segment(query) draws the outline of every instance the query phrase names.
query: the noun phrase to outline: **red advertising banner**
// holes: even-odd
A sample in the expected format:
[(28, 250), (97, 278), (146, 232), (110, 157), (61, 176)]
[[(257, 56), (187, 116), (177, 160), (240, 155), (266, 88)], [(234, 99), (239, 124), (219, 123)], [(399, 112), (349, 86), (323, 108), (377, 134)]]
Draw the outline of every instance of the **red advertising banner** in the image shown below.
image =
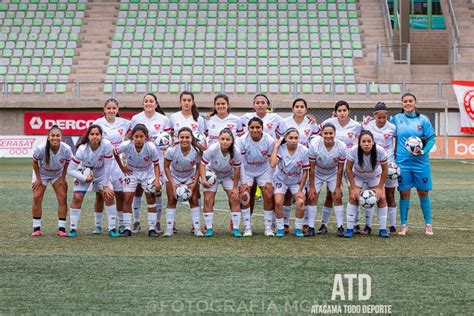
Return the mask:
[[(24, 135), (46, 135), (49, 129), (54, 125), (58, 125), (63, 131), (63, 135), (78, 136), (83, 135), (89, 126), (97, 119), (103, 116), (103, 113), (99, 112), (24, 112)], [(120, 112), (120, 116), (129, 119), (138, 112)]]

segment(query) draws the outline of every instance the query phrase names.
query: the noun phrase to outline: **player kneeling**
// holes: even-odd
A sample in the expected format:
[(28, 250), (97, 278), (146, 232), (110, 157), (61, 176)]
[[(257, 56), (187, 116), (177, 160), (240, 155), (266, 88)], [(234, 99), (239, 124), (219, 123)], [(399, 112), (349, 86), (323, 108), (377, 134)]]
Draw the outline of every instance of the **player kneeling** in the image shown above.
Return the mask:
[[(123, 142), (114, 152), (115, 158), (125, 176), (123, 193), (124, 197), (123, 206), (123, 223), (125, 227), (124, 231), (120, 233), (120, 237), (128, 237), (132, 235), (131, 226), (133, 196), (139, 184), (144, 189), (147, 202), (149, 230), (147, 234), (151, 237), (158, 237), (159, 233), (155, 230), (157, 218), (156, 215), (155, 192), (162, 190), (161, 189), (159, 158), (159, 152), (154, 144), (148, 140), (148, 130), (144, 124), (137, 124), (131, 131), (131, 140)], [(121, 153), (125, 154), (127, 164), (124, 166), (120, 158)]]

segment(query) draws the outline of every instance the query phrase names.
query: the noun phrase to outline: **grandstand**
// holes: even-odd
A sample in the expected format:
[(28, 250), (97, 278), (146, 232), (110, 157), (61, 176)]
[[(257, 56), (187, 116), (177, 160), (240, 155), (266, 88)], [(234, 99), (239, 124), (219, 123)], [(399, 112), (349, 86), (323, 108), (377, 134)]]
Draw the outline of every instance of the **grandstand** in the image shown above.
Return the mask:
[[(398, 46), (398, 30), (392, 29), (387, 2), (376, 0), (266, 0), (230, 1), (126, 0), (4, 0), (0, 5), (0, 48), (2, 52), (0, 70), (0, 85), (3, 95), (0, 101), (0, 110), (7, 123), (17, 121), (25, 109), (97, 108), (107, 97), (114, 96), (127, 108), (138, 108), (144, 92), (157, 92), (162, 106), (176, 109), (178, 92), (186, 89), (194, 92), (200, 106), (208, 107), (214, 95), (222, 92), (230, 95), (232, 107), (249, 108), (252, 96), (259, 91), (270, 95), (277, 110), (285, 108), (294, 97), (303, 96), (315, 107), (331, 107), (336, 99), (349, 99), (356, 108), (369, 108), (378, 100), (398, 101), (401, 93), (409, 90), (426, 102), (423, 106), (439, 113), (446, 108), (458, 109), (450, 81), (473, 79), (469, 69), (474, 63), (474, 48), (471, 33), (473, 5), (470, 0), (453, 0), (440, 3), (447, 29), (437, 30), (412, 30), (411, 59), (402, 58), (406, 48)], [(20, 128), (6, 124), (11, 133), (22, 134)]]

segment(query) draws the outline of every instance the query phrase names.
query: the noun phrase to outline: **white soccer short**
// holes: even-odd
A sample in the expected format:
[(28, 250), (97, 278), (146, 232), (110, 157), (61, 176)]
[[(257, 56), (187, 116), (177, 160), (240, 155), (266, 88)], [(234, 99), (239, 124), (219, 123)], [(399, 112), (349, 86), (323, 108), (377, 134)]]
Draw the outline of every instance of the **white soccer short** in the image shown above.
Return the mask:
[(184, 184), (188, 185), (193, 183), (194, 181), (194, 175), (191, 176), (187, 178), (174, 178), (173, 176), (173, 184), (176, 185), (180, 185)]
[(394, 188), (398, 187), (398, 179), (393, 180), (391, 179), (387, 179), (385, 182), (385, 187), (388, 188)]
[[(281, 181), (277, 179), (273, 179), (272, 185), (273, 185), (274, 190), (274, 194), (286, 194), (286, 193), (289, 189), (292, 195), (298, 193), (299, 187), (301, 185), (297, 184), (294, 184), (288, 185)], [(305, 193), (305, 188), (303, 188), (303, 193)]]
[(247, 172), (243, 169), (240, 169), (244, 171), (241, 174), (242, 184), (246, 184), (249, 186), (253, 186), (256, 180), (258, 186), (262, 187), (266, 184), (268, 183), (272, 183), (273, 174), (273, 170), (272, 168), (268, 168), (263, 172), (261, 173), (256, 175), (249, 172)]
[(326, 184), (327, 182), (327, 188), (328, 186), (330, 192), (334, 192), (336, 187), (337, 179), (337, 173), (328, 175), (324, 175), (316, 173), (315, 176), (315, 188), (317, 193), (320, 193), (325, 182)]
[(362, 176), (354, 174), (354, 177), (356, 185), (357, 186), (361, 188), (365, 187), (364, 186), (364, 184), (368, 186), (370, 188), (376, 187), (379, 185), (380, 181), (380, 174), (375, 176), (371, 174), (372, 175)]
[(216, 182), (209, 188), (207, 188), (203, 186), (202, 189), (203, 192), (216, 192), (219, 184), (223, 187), (224, 190), (232, 190), (234, 186), (234, 183), (233, 178), (229, 177), (219, 178), (219, 176), (216, 180)]
[(123, 192), (135, 192), (138, 185), (141, 185), (142, 188), (145, 189), (147, 185), (148, 181), (149, 181), (155, 177), (153, 168), (151, 168), (141, 171), (137, 170), (133, 170), (132, 174), (130, 175), (126, 175), (123, 182)]
[(91, 183), (83, 182), (80, 181), (76, 179), (75, 178), (74, 183), (73, 192), (84, 192), (84, 193), (88, 191), (95, 192), (102, 191), (104, 187), (108, 187), (108, 188), (112, 189), (112, 184), (110, 180), (111, 179), (106, 179), (105, 176), (100, 176), (102, 177), (96, 178), (94, 177), (93, 181)]
[[(53, 184), (61, 177), (62, 173), (62, 171), (61, 171), (54, 175), (45, 175), (40, 173), (41, 179), (42, 184), (45, 186), (49, 185), (47, 184), (49, 183)], [(36, 180), (36, 176), (33, 170), (32, 177), (32, 182), (33, 184)]]
[(123, 190), (123, 185), (124, 179), (125, 177), (123, 173), (116, 162), (115, 161), (112, 167), (111, 181), (114, 192), (122, 192)]

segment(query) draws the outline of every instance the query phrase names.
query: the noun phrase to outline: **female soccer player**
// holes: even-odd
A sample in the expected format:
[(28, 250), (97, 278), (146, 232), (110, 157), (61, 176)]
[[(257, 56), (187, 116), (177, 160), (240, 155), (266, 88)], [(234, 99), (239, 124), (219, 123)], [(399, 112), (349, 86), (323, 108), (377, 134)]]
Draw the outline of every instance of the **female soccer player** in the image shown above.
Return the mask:
[(386, 229), (387, 209), (384, 186), (388, 171), (387, 160), (387, 155), (384, 149), (380, 146), (375, 144), (374, 137), (370, 131), (362, 131), (358, 141), (358, 146), (352, 148), (348, 151), (346, 169), (348, 179), (350, 184), (349, 191), (349, 201), (347, 205), (347, 228), (344, 237), (349, 238), (353, 236), (355, 216), (359, 209), (359, 196), (364, 185), (375, 191), (377, 198), (378, 216), (380, 229), (379, 234), (380, 237), (390, 237)]
[[(103, 139), (103, 135), (102, 128), (97, 125), (91, 125), (81, 139), (77, 146), (78, 148), (67, 171), (69, 175), (75, 178), (73, 193), (74, 191), (73, 200), (70, 207), (70, 230), (67, 237), (76, 237), (79, 219), (83, 200), (88, 189), (92, 184), (92, 191), (100, 193), (105, 203), (105, 207), (108, 221), (108, 233), (110, 237), (118, 237), (119, 233), (115, 230), (116, 224), (116, 207), (114, 197), (114, 193), (111, 187), (110, 179), (112, 169), (113, 147), (110, 141)], [(78, 168), (90, 168), (89, 174), (84, 174)]]
[[(336, 138), (346, 144), (346, 148), (350, 149), (357, 145), (358, 138), (361, 131), (361, 125), (356, 121), (350, 118), (350, 107), (347, 101), (340, 100), (335, 105), (335, 117), (330, 118), (322, 122), (321, 127), (328, 123), (333, 124), (336, 128)], [(332, 196), (327, 190), (326, 199), (322, 211), (322, 225), (318, 230), (318, 234), (327, 234), (327, 227), (331, 214), (331, 210), (333, 205)], [(356, 219), (354, 227), (354, 232), (359, 234), (360, 228), (358, 223), (359, 219), (359, 214), (357, 211), (356, 215)], [(344, 227), (338, 227), (338, 236), (343, 236), (344, 232)]]
[(193, 224), (193, 231), (195, 236), (202, 237), (203, 235), (200, 228), (200, 208), (198, 204), (199, 192), (199, 188), (198, 179), (199, 181), (198, 166), (201, 161), (202, 152), (197, 145), (197, 141), (194, 137), (191, 129), (187, 127), (182, 127), (176, 134), (179, 141), (178, 145), (168, 148), (165, 154), (165, 160), (164, 164), (165, 172), (168, 180), (167, 184), (167, 195), (168, 199), (166, 211), (166, 220), (167, 228), (164, 234), (165, 237), (171, 237), (174, 233), (173, 229), (176, 216), (176, 207), (177, 203), (176, 196), (176, 188), (180, 185), (187, 185), (192, 193), (189, 200), (191, 216)]
[(214, 99), (214, 109), (206, 122), (206, 133), (208, 136), (208, 145), (218, 142), (219, 137), (221, 132), (224, 128), (228, 128), (233, 134), (234, 138), (243, 134), (243, 129), (240, 122), (240, 118), (236, 115), (230, 114), (230, 105), (228, 96), (223, 94), (218, 94)]
[(333, 124), (327, 123), (322, 127), (321, 136), (323, 137), (318, 138), (310, 144), (309, 153), (310, 170), (309, 173), (309, 190), (307, 195), (308, 209), (308, 220), (309, 226), (308, 230), (305, 234), (306, 238), (315, 235), (314, 223), (317, 216), (317, 203), (321, 189), (326, 182), (328, 189), (331, 193), (336, 215), (337, 228), (343, 228), (338, 230), (339, 234), (344, 231), (343, 227), (344, 219), (344, 210), (342, 204), (342, 180), (346, 155), (346, 146), (342, 141), (335, 139), (336, 129)]
[(248, 132), (249, 122), (250, 119), (256, 117), (260, 118), (263, 122), (263, 132), (267, 133), (274, 139), (276, 139), (276, 131), (278, 127), (282, 120), (281, 116), (275, 113), (268, 112), (271, 106), (270, 101), (265, 94), (257, 94), (253, 100), (253, 104), (254, 112), (250, 112), (245, 114), (241, 117), (241, 124), (244, 130)]
[(278, 166), (273, 177), (275, 208), (277, 231), (276, 236), (281, 237), (285, 236), (283, 213), (282, 209), (285, 198), (285, 194), (289, 190), (293, 196), (296, 202), (295, 236), (299, 237), (303, 236), (302, 228), (303, 223), (305, 196), (305, 192), (304, 188), (307, 180), (309, 166), (308, 155), (308, 149), (303, 145), (299, 143), (299, 131), (295, 128), (289, 128), (285, 134), (283, 140), (277, 140), (272, 151), (270, 162), (272, 168)]
[[(172, 129), (170, 121), (166, 116), (159, 104), (156, 96), (152, 93), (147, 93), (143, 99), (143, 112), (133, 116), (130, 125), (131, 130), (137, 124), (142, 124), (146, 126), (148, 130), (150, 140), (153, 141), (163, 132), (167, 132), (171, 133)], [(141, 197), (143, 193), (143, 189), (141, 187), (137, 187), (137, 191), (133, 201), (133, 214), (134, 220), (132, 232), (137, 233), (141, 230), (140, 222), (141, 210)], [(160, 191), (156, 197), (157, 231), (161, 231), (162, 199), (161, 193)], [(163, 158), (160, 161), (160, 170), (164, 170), (163, 162)], [(162, 181), (166, 183), (166, 177), (162, 175)]]
[[(150, 182), (154, 182), (155, 191), (161, 191), (159, 159), (160, 155), (159, 151), (153, 143), (149, 141), (148, 129), (142, 124), (136, 124), (130, 133), (131, 139), (122, 143), (114, 152), (116, 160), (125, 176), (124, 185), (124, 203), (123, 207), (124, 213), (124, 222), (125, 230), (119, 235), (122, 237), (128, 237), (132, 235), (131, 226), (132, 200), (138, 184), (144, 188), (148, 186)], [(159, 233), (155, 230), (156, 226), (156, 214), (155, 195), (147, 192), (145, 194), (148, 205), (148, 222), (149, 226), (148, 235), (151, 237), (158, 237)], [(127, 164), (124, 166), (120, 158), (123, 153), (127, 160)]]
[[(103, 138), (109, 140), (112, 144), (114, 148), (118, 147), (124, 139), (126, 134), (130, 127), (130, 121), (126, 119), (119, 117), (119, 105), (117, 100), (112, 98), (105, 101), (103, 110), (104, 112), (104, 116), (96, 120), (93, 124), (98, 125), (103, 129)], [(111, 176), (112, 187), (114, 191), (117, 209), (117, 213), (119, 221), (119, 232), (122, 232), (124, 228), (123, 223), (123, 182), (124, 176), (117, 163), (113, 160)], [(95, 206), (94, 204), (95, 224), (94, 234), (100, 234), (102, 230), (102, 218), (104, 203), (101, 194), (96, 193)]]
[(66, 225), (67, 207), (67, 183), (65, 178), (69, 163), (72, 157), (72, 152), (70, 146), (62, 142), (62, 131), (56, 124), (49, 129), (47, 139), (45, 143), (40, 144), (34, 149), (32, 165), (33, 166), (32, 181), (33, 203), (32, 207), (33, 225), (33, 232), (30, 236), (37, 237), (41, 236), (41, 227), (42, 205), (44, 194), (48, 184), (51, 183), (57, 198), (58, 204), (58, 236), (63, 237), (67, 236), (65, 229)]
[[(371, 131), (374, 137), (376, 144), (381, 146), (386, 152), (388, 156), (388, 163), (394, 163), (394, 150), (396, 126), (388, 121), (389, 116), (387, 106), (382, 102), (375, 104), (374, 113), (375, 120), (364, 120), (363, 129), (366, 130)], [(390, 235), (396, 234), (396, 212), (395, 189), (398, 185), (398, 180), (387, 179), (385, 182), (385, 194), (388, 206), (389, 228)], [(366, 209), (366, 226), (364, 229), (363, 234), (370, 234), (372, 228), (370, 228), (374, 212), (368, 213)]]
[[(205, 237), (211, 237), (214, 235), (213, 224), (213, 210), (218, 183), (221, 184), (228, 197), (231, 211), (232, 233), (233, 237), (241, 237), (241, 233), (239, 229), (241, 214), (239, 196), (240, 166), (242, 162), (239, 148), (235, 144), (234, 133), (228, 128), (223, 128), (218, 137), (218, 142), (211, 144), (208, 149), (204, 152), (199, 168), (204, 195), (204, 217), (206, 228)], [(217, 178), (214, 184), (209, 184), (206, 179), (206, 169), (212, 171), (216, 174)]]
[(240, 137), (238, 141), (238, 146), (241, 150), (243, 165), (241, 173), (242, 184), (240, 188), (241, 196), (242, 218), (244, 222), (244, 237), (248, 236), (252, 236), (250, 201), (251, 189), (255, 182), (260, 188), (263, 193), (263, 201), (265, 228), (265, 236), (275, 236), (272, 230), (273, 210), (274, 206), (272, 180), (273, 170), (269, 163), (269, 158), (273, 149), (275, 140), (269, 135), (263, 132), (264, 128), (264, 123), (259, 117), (252, 117), (248, 123), (248, 128), (249, 132)]
[[(432, 188), (431, 173), (429, 153), (435, 143), (435, 132), (428, 118), (416, 111), (416, 98), (413, 94), (407, 93), (402, 96), (402, 113), (398, 114), (392, 118), (392, 122), (396, 127), (396, 161), (401, 170), (401, 175), (398, 181), (399, 185), (398, 189), (400, 193), (400, 217), (402, 225), (398, 233), (400, 235), (406, 235), (408, 231), (407, 222), (409, 206), (410, 191), (414, 186), (417, 190), (426, 225), (424, 230), (426, 235), (433, 235), (433, 231), (431, 223), (431, 204), (429, 192)], [(409, 152), (405, 146), (405, 141), (411, 136), (415, 136), (419, 137), (426, 142), (421, 150), (414, 153)]]

